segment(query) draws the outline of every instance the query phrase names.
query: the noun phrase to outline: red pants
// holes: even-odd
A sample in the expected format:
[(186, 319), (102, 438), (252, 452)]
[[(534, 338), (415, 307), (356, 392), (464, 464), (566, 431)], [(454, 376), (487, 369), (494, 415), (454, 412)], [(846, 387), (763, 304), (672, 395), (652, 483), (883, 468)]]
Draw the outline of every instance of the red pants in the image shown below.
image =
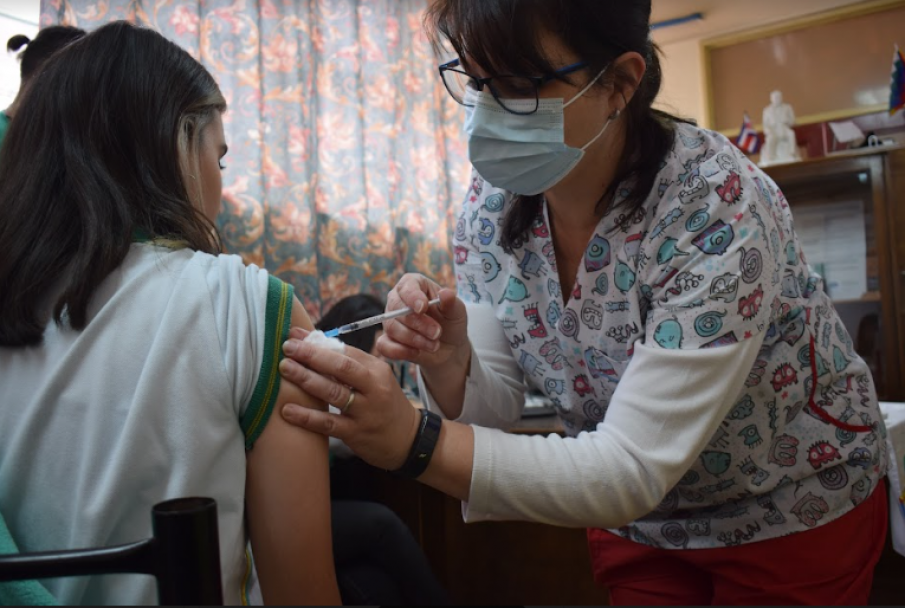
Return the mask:
[(870, 594), (874, 569), (884, 546), (888, 523), (888, 508), (885, 484), (881, 483), (867, 500), (845, 516), (818, 528), (784, 537), (733, 547), (696, 550), (666, 550), (652, 548), (626, 540), (606, 531), (593, 529), (587, 532), (596, 583), (609, 589), (612, 605), (866, 605)]

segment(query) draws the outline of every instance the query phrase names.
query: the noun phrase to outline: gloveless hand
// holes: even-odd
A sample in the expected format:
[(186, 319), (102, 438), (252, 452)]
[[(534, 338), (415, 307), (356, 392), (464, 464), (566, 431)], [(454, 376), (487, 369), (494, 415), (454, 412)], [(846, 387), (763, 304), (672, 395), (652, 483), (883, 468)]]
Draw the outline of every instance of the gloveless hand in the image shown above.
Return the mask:
[(394, 471), (403, 465), (413, 444), (420, 418), (416, 409), (403, 393), (391, 368), (386, 362), (349, 346), (341, 353), (317, 347), (304, 342), (309, 332), (295, 327), (284, 347), (285, 359), (281, 362), (280, 369), (282, 376), (299, 387), (311, 396), (341, 408), (350, 401), (351, 390), (355, 394), (344, 414), (336, 415), (290, 404), (284, 407), (283, 416), (290, 423), (308, 430), (340, 439), (358, 456), (373, 466)]
[[(470, 352), (467, 331), (467, 315), (464, 304), (451, 289), (442, 289), (436, 283), (421, 275), (409, 274), (404, 276), (388, 296), (387, 312), (409, 307), (417, 313), (384, 323), (384, 332), (377, 344), (380, 354), (392, 360), (406, 360), (419, 365), (426, 371), (442, 368), (449, 361)], [(429, 307), (428, 301), (440, 297), (440, 306)]]

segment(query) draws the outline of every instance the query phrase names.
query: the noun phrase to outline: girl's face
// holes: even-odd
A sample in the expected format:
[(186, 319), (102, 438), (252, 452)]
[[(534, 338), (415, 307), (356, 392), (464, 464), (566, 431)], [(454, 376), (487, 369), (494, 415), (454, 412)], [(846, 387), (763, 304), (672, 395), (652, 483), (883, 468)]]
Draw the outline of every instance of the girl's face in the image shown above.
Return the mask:
[(198, 175), (196, 176), (200, 183), (202, 196), (202, 210), (207, 218), (214, 222), (220, 211), (222, 195), (222, 172), (224, 168), (222, 161), (228, 150), (226, 143), (222, 120), (220, 112), (215, 112), (213, 119), (201, 131), (199, 144)]

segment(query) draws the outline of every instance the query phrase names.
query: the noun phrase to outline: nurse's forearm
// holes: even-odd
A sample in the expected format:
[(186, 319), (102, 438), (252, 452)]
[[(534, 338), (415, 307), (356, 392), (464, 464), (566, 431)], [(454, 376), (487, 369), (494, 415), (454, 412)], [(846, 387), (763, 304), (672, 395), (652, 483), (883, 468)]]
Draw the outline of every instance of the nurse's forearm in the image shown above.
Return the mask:
[(471, 348), (470, 344), (440, 368), (432, 369), (422, 366), (420, 371), (425, 385), (433, 399), (434, 403), (439, 407), (445, 417), (452, 420), (458, 419), (462, 415), (468, 371), (471, 365)]
[(618, 528), (651, 512), (692, 467), (738, 399), (763, 342), (762, 334), (733, 345), (692, 351), (671, 350), (636, 344), (634, 356), (611, 398), (605, 421), (594, 430), (573, 438), (514, 435), (473, 426), (472, 430), (471, 478), (465, 514), (466, 522), (516, 520), (571, 527)]
[(448, 420), (443, 422), (439, 439), (429, 466), (419, 481), (461, 501), (468, 501), (472, 477), (474, 450), (474, 433), (470, 426)]
[(419, 371), (419, 383), (422, 398), (428, 409), (442, 414), (449, 419), (491, 428), (508, 429), (519, 420), (524, 404), (525, 383), (523, 374), (511, 351), (509, 340), (492, 306), (467, 304), (469, 342), (468, 347), (446, 362), (445, 366), (432, 369), (422, 366)]

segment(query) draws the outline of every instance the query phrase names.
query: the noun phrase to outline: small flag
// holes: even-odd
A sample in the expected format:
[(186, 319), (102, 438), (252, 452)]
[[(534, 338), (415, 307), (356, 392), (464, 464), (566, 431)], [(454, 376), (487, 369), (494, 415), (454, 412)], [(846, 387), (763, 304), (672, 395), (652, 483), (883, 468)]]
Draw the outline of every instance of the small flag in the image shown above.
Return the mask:
[(739, 135), (735, 142), (738, 148), (747, 154), (756, 154), (760, 148), (760, 138), (757, 132), (753, 127), (750, 118), (746, 111)]
[(889, 111), (890, 115), (894, 114), (905, 106), (905, 58), (896, 44), (891, 76)]

